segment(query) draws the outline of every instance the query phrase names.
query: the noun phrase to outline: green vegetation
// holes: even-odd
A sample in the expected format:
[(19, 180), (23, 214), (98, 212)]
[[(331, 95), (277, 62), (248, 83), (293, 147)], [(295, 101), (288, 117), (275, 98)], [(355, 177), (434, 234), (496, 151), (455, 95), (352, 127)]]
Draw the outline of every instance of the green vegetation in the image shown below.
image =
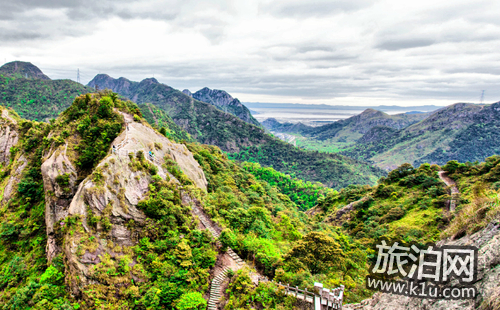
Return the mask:
[(458, 161), (450, 161), (442, 168), (448, 172), (450, 177), (455, 180), (460, 191), (460, 198), (458, 202), (457, 211), (449, 226), (444, 233), (444, 236), (450, 236), (454, 238), (459, 238), (467, 234), (468, 235), (478, 231), (486, 226), (500, 214), (500, 156), (496, 155), (488, 158), (482, 163), (458, 163)]
[(0, 74), (0, 105), (13, 108), (21, 117), (31, 120), (47, 121), (58, 116), (63, 111), (70, 106), (76, 96), (93, 91), (89, 88), (70, 80), (54, 80), (30, 79), (8, 76)]
[(8, 112), (18, 123), (14, 126), (19, 130), (20, 138), (16, 151), (11, 152), (12, 156), (9, 164), (1, 168), (0, 181), (4, 188), (12, 178), (18, 177), (15, 171), (23, 161), (21, 157), (25, 158), (27, 164), (24, 169), (18, 186), (14, 188), (9, 200), (5, 191), (1, 197), (8, 200), (2, 203), (0, 211), (0, 262), (0, 304), (3, 309), (73, 309), (64, 285), (64, 265), (60, 257), (53, 260), (52, 265), (48, 266), (45, 250), (47, 240), (45, 224), (45, 204), (42, 175), (40, 170), (43, 152), (48, 145), (43, 138), (47, 136), (51, 128), (49, 124), (21, 120), (12, 110)]
[(379, 177), (386, 175), (383, 170), (369, 166), (365, 163), (336, 154), (320, 153), (316, 151), (307, 151), (299, 149), (283, 141), (276, 139), (264, 144), (257, 146), (248, 147), (238, 153), (229, 154), (229, 158), (241, 161), (257, 162), (262, 165), (269, 166), (283, 173), (305, 180), (314, 180), (336, 189), (340, 189), (351, 184), (374, 184)]
[(193, 142), (194, 141), (190, 134), (180, 128), (164, 111), (153, 105), (149, 103), (145, 103), (140, 105), (139, 106), (143, 116), (150, 125), (154, 128), (158, 130), (162, 134), (168, 138), (178, 142), (181, 141)]
[(306, 182), (297, 178), (293, 178), (289, 175), (284, 174), (269, 167), (261, 167), (260, 164), (247, 162), (243, 162), (242, 167), (247, 171), (254, 175), (257, 179), (265, 181), (272, 186), (276, 186), (284, 194), (290, 197), (291, 200), (303, 211), (316, 206), (318, 198), (333, 190), (326, 187), (320, 183), (316, 183)]
[[(219, 239), (224, 246), (230, 246), (243, 258), (253, 261), (257, 269), (262, 273), (279, 281), (313, 289), (313, 282), (319, 281), (330, 287), (345, 284), (349, 289), (346, 300), (353, 301), (360, 300), (371, 293), (363, 288), (366, 269), (366, 248), (343, 233), (337, 228), (311, 220), (305, 213), (299, 211), (297, 205), (277, 188), (258, 178), (244, 168), (247, 167), (262, 177), (266, 177), (266, 173), (253, 164), (244, 164), (243, 167), (228, 159), (217, 147), (194, 144), (187, 144), (190, 150), (203, 169), (208, 181), (208, 195), (203, 199), (205, 212), (224, 228)], [(233, 280), (241, 284), (230, 286), (228, 309), (237, 309), (243, 305), (260, 307), (278, 304), (285, 305), (287, 301), (275, 285), (264, 283), (253, 289), (244, 289), (240, 287), (249, 281), (244, 274), (239, 273)], [(332, 252), (329, 247), (323, 252), (318, 247), (316, 257), (324, 257), (333, 253), (339, 254), (338, 264), (328, 264), (320, 269), (313, 268), (303, 250), (301, 239), (306, 243), (316, 239), (325, 244), (331, 243), (336, 250)], [(281, 182), (283, 189), (288, 184), (299, 186), (299, 182), (268, 170), (271, 176), (284, 178)], [(319, 195), (318, 201), (323, 201), (324, 197)]]
[[(455, 238), (478, 231), (499, 216), (500, 156), (489, 157), (484, 163), (450, 161), (442, 167), (425, 163), (416, 168), (406, 162), (380, 179), (375, 186), (348, 184), (353, 179), (361, 183), (371, 181), (362, 163), (333, 154), (300, 151), (288, 144), (273, 140), (235, 155), (225, 153), (219, 147), (190, 142), (184, 142), (202, 169), (208, 182), (207, 192), (196, 188), (174, 159), (166, 154), (163, 168), (177, 179), (160, 177), (158, 168), (145, 159), (143, 151), (129, 154), (129, 166), (138, 182), (147, 180), (137, 207), (146, 217), (142, 221), (126, 220), (117, 224), (110, 215), (115, 211), (111, 202), (104, 202), (99, 214), (85, 203), (86, 215), (67, 216), (53, 225), (55, 242), (61, 247), (74, 241), (77, 257), (96, 252), (98, 260), (88, 265), (87, 283), (77, 276), (64, 251), (49, 262), (45, 252), (47, 241), (45, 218), (46, 203), (55, 193), (45, 190), (41, 172), (42, 162), (50, 151), (59, 152), (63, 150), (77, 169), (76, 185), (72, 174), (59, 172), (54, 181), (66, 192), (72, 192), (86, 176), (96, 186), (77, 199), (99, 199), (106, 179), (105, 164), (96, 168), (109, 152), (110, 145), (125, 127), (122, 111), (135, 116), (136, 121), (144, 123), (142, 109), (132, 102), (120, 100), (115, 93), (103, 92), (78, 96), (70, 107), (51, 123), (22, 120), (14, 111), (9, 111), (10, 119), (1, 118), (2, 126), (9, 126), (19, 134), (19, 143), (10, 149), (10, 160), (0, 167), (1, 198), (0, 219), (0, 304), (1, 310), (50, 309), (204, 309), (207, 305), (204, 298), (218, 254), (230, 247), (255, 267), (256, 271), (276, 281), (313, 290), (313, 282), (321, 282), (328, 288), (346, 285), (345, 302), (357, 302), (371, 295), (364, 283), (369, 264), (375, 257), (371, 247), (383, 237), (422, 244), (448, 236)], [(252, 283), (250, 270), (243, 269), (229, 275), (229, 285), (225, 293), (226, 309), (293, 309), (296, 300), (273, 282)], [(192, 217), (191, 204), (201, 208), (222, 228), (220, 249), (208, 230), (199, 230), (198, 221)], [(188, 136), (159, 113), (151, 107), (146, 112), (148, 118), (174, 140)], [(446, 207), (450, 197), (448, 189), (437, 175), (442, 168), (457, 182), (460, 192), (455, 213), (449, 213)], [(350, 174), (349, 178), (334, 180), (339, 191), (295, 177), (311, 174), (313, 164), (323, 168), (314, 178)], [(119, 245), (109, 238), (118, 225), (130, 232), (132, 244)], [(280, 157), (280, 168), (291, 175), (254, 163), (269, 161)], [(232, 158), (250, 159), (256, 162), (235, 162)], [(149, 147), (160, 150), (164, 146), (157, 142)], [(125, 199), (125, 189), (115, 196)], [(76, 295), (70, 287), (81, 289)]]

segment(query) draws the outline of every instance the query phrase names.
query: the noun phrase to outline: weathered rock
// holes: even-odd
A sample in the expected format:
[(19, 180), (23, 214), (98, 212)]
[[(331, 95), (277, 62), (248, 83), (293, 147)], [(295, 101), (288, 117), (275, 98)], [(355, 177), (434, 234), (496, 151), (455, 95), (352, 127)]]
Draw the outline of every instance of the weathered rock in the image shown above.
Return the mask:
[(18, 132), (17, 121), (10, 115), (8, 110), (0, 106), (1, 111), (0, 124), (0, 164), (4, 166), (9, 165), (12, 159), (12, 164), (9, 176), (2, 182), (0, 192), (2, 192), (1, 199), (1, 203), (3, 204), (8, 202), (12, 196), (14, 189), (21, 179), (23, 171), (27, 164), (27, 161), (24, 155), (19, 155), (15, 158), (11, 158), (11, 154), (10, 152), (11, 148), (17, 145), (19, 141), (19, 136)]
[(10, 158), (10, 149), (18, 143), (19, 137), (17, 130), (17, 123), (12, 117), (11, 118), (7, 109), (1, 109), (0, 128), (0, 162), (4, 165), (8, 165)]
[(183, 93), (200, 101), (208, 103), (213, 105), (223, 111), (234, 115), (246, 122), (257, 126), (261, 126), (259, 122), (253, 117), (247, 107), (242, 104), (238, 99), (233, 98), (230, 94), (222, 90), (210, 89), (206, 87), (194, 93), (190, 93), (189, 90), (184, 90)]
[(5, 187), (3, 189), (3, 193), (1, 203), (3, 204), (9, 201), (12, 196), (13, 190), (16, 185), (20, 182), (22, 175), (23, 171), (27, 164), (28, 163), (26, 159), (22, 154), (16, 161), (14, 165), (13, 171), (10, 174), (6, 183)]
[[(41, 169), (44, 185), (46, 209), (45, 212), (46, 227), (48, 239), (47, 244), (47, 256), (50, 262), (60, 251), (54, 239), (54, 224), (63, 219), (68, 215), (67, 209), (75, 192), (76, 188), (77, 171), (66, 154), (67, 150), (67, 146), (59, 146), (57, 149), (51, 150), (42, 165)], [(56, 182), (59, 176), (66, 176), (69, 181), (69, 185), (65, 186), (60, 182)]]

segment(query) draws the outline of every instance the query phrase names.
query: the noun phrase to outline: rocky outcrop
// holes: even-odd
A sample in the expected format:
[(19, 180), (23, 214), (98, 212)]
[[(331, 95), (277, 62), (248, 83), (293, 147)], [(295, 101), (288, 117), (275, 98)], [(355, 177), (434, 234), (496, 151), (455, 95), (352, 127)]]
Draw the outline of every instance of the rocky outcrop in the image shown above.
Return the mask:
[(12, 196), (15, 186), (20, 182), (23, 171), (27, 164), (27, 161), (24, 155), (18, 155), (14, 158), (11, 158), (11, 149), (17, 145), (19, 141), (19, 136), (17, 122), (14, 117), (12, 117), (7, 109), (0, 107), (1, 111), (0, 124), (0, 164), (5, 167), (9, 165), (12, 159), (12, 164), (9, 175), (0, 185), (1, 187), (0, 192), (2, 192), (1, 199), (1, 203), (3, 204), (9, 201)]
[(19, 140), (19, 136), (17, 130), (17, 121), (10, 116), (8, 110), (4, 108), (1, 109), (0, 128), (0, 163), (5, 166), (9, 164), (10, 156), (10, 149), (17, 144)]
[(41, 170), (44, 184), (45, 198), (45, 217), (48, 241), (46, 250), (48, 260), (50, 261), (61, 251), (55, 239), (54, 230), (55, 224), (68, 216), (68, 208), (76, 190), (77, 172), (67, 155), (67, 145), (64, 145), (50, 151), (42, 165)]
[[(146, 216), (137, 206), (140, 201), (146, 198), (154, 174), (175, 184), (180, 182), (169, 172), (166, 160), (173, 160), (187, 177), (200, 189), (206, 191), (207, 182), (204, 174), (198, 163), (184, 145), (171, 142), (147, 125), (134, 121), (131, 115), (123, 113), (126, 124), (125, 129), (115, 140), (111, 151), (81, 183), (77, 185), (77, 172), (66, 154), (66, 148), (62, 146), (50, 152), (42, 165), (42, 172), (46, 197), (46, 219), (48, 239), (47, 252), (49, 260), (62, 252), (67, 270), (66, 280), (73, 296), (79, 296), (87, 285), (99, 283), (99, 279), (96, 275), (96, 266), (107, 259), (127, 259), (131, 268), (136, 264), (131, 247), (137, 244), (140, 230), (145, 224)], [(130, 273), (116, 280), (116, 285), (125, 285), (131, 281), (142, 281), (140, 273), (132, 268)], [(139, 151), (144, 154), (144, 159), (156, 167), (155, 174), (137, 164)]]
[(233, 98), (230, 94), (222, 90), (210, 89), (206, 87), (190, 95), (184, 91), (182, 92), (197, 100), (211, 104), (223, 111), (234, 115), (246, 122), (260, 127), (260, 124), (251, 114), (247, 107), (246, 107), (237, 99)]
[(190, 97), (194, 97), (193, 96), (192, 92), (187, 89), (185, 89), (181, 92), (183, 93)]
[[(475, 284), (478, 294), (475, 299), (467, 300), (437, 299), (427, 299), (413, 298), (397, 295), (381, 293), (377, 293), (370, 299), (364, 300), (360, 304), (346, 305), (342, 309), (349, 310), (445, 310), (499, 309), (500, 305), (500, 227), (500, 217), (493, 221), (484, 229), (470, 236), (467, 236), (457, 240), (443, 240), (437, 245), (460, 245), (475, 246), (479, 248), (478, 269), (478, 280)], [(486, 307), (487, 303), (491, 306)]]

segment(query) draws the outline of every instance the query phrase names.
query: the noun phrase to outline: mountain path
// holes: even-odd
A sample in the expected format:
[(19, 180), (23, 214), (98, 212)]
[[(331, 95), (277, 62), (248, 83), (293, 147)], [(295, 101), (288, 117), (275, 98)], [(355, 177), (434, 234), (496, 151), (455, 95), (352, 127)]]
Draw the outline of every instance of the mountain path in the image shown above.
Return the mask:
[(454, 212), (456, 207), (456, 201), (458, 197), (457, 197), (460, 192), (459, 191), (455, 181), (449, 177), (445, 171), (439, 171), (438, 174), (440, 179), (449, 187), (450, 187), (451, 194), (451, 198), (449, 201), (449, 211)]

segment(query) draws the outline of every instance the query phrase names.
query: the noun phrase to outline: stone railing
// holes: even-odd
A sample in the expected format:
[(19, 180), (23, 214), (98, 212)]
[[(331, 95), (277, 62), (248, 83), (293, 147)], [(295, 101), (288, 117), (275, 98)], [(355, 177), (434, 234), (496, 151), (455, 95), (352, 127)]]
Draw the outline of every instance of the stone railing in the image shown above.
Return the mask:
[(302, 300), (314, 304), (314, 310), (323, 310), (338, 309), (342, 309), (344, 291), (344, 287), (342, 284), (339, 288), (329, 289), (323, 288), (323, 283), (314, 282), (314, 291), (308, 291), (306, 287), (303, 291), (296, 286), (295, 287), (283, 284), (279, 281), (278, 285), (283, 288), (284, 288), (287, 295), (291, 295), (295, 297), (299, 300)]

